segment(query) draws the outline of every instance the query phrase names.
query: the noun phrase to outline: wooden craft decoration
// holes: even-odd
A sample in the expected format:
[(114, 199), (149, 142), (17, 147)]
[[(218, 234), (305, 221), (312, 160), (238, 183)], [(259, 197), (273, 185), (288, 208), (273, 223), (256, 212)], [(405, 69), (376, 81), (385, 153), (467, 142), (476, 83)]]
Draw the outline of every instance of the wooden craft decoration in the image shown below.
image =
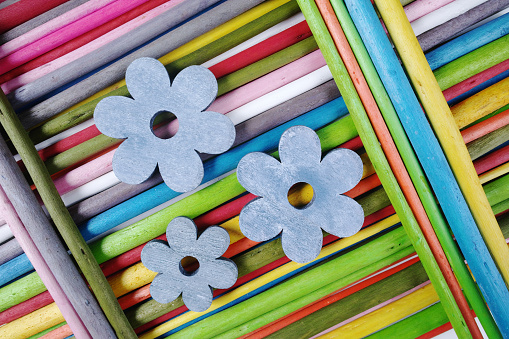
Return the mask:
[[(230, 242), (229, 234), (226, 230), (218, 226), (210, 226), (198, 237), (197, 227), (192, 220), (186, 217), (177, 217), (170, 222), (166, 232), (168, 243), (161, 240), (153, 240), (144, 247), (141, 254), (142, 263), (149, 269), (159, 273), (154, 279), (150, 286), (150, 293), (155, 300), (161, 303), (168, 303), (176, 299), (181, 293), (184, 304), (192, 311), (201, 312), (206, 310), (210, 307), (212, 300), (212, 288), (226, 289), (232, 286), (236, 281), (238, 273), (237, 267), (232, 260), (221, 257), (228, 247)], [(194, 257), (198, 262), (199, 267), (193, 270), (183, 267), (181, 260), (187, 257)]]
[[(141, 58), (134, 61), (126, 70), (126, 81), (129, 92), (134, 99), (118, 96), (108, 97), (99, 102), (93, 114), (97, 128), (103, 133), (113, 138), (126, 138), (115, 153), (113, 160), (113, 171), (120, 180), (129, 184), (138, 184), (149, 178), (157, 166), (166, 184), (172, 189), (178, 192), (186, 192), (195, 188), (201, 183), (204, 173), (202, 161), (196, 151), (211, 154), (219, 154), (229, 149), (235, 140), (235, 128), (229, 118), (217, 112), (204, 111), (216, 97), (218, 88), (216, 79), (208, 69), (198, 66), (187, 67), (176, 76), (172, 84), (164, 66), (157, 59)], [(158, 137), (154, 130), (154, 121), (157, 116), (166, 112), (174, 114), (178, 122), (178, 129), (176, 134), (169, 138)]]
[[(294, 126), (284, 132), (279, 143), (279, 154), (281, 162), (264, 153), (256, 152), (248, 154), (240, 160), (237, 170), (238, 182), (247, 190), (260, 197), (249, 203), (241, 210), (239, 223), (242, 233), (251, 240), (264, 241), (273, 238), (282, 231), (282, 244), (284, 252), (291, 260), (301, 263), (310, 262), (318, 256), (322, 247), (322, 230), (340, 237), (348, 237), (358, 232), (364, 220), (363, 208), (351, 198), (341, 195), (356, 186), (362, 177), (363, 167), (361, 159), (355, 152), (345, 149), (337, 149), (330, 152), (321, 161), (321, 151), (320, 140), (313, 130), (304, 126)], [(303, 207), (295, 207), (287, 200), (288, 192), (292, 186), (301, 182), (311, 185), (314, 193), (311, 201)]]

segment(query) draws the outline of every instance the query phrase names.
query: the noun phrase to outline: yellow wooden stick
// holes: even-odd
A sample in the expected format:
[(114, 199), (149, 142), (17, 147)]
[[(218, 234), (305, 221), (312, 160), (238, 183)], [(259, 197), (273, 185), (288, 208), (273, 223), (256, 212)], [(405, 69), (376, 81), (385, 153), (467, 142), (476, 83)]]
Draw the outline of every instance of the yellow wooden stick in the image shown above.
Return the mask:
[(349, 323), (319, 337), (320, 338), (349, 338), (354, 339), (364, 337), (396, 322), (438, 301), (439, 299), (432, 285), (429, 284), (389, 304), (363, 316)]
[(474, 168), (470, 157), (449, 107), (428, 64), (400, 3), (396, 0), (374, 0), (401, 58), (416, 92), (427, 114), (451, 167), (484, 240), (507, 285), (509, 284), (509, 250)]
[(466, 99), (451, 107), (451, 110), (457, 125), (460, 129), (495, 111), (500, 108), (508, 104), (509, 104), (509, 77), (503, 80)]
[(0, 327), (0, 338), (19, 339), (27, 338), (55, 325), (59, 324), (65, 321), (60, 311), (55, 303), (52, 303)]
[(479, 176), (481, 184), (482, 183), (483, 184), (487, 182), (502, 176), (508, 173), (509, 173), (509, 162), (504, 164), (492, 169), (492, 170), (486, 172)]

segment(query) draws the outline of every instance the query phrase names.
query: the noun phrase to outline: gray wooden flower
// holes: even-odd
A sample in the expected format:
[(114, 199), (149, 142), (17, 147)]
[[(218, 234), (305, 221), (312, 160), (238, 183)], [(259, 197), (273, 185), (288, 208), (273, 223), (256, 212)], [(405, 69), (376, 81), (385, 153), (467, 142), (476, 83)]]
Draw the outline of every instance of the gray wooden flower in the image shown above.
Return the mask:
[[(281, 137), (279, 145), (279, 154), (281, 162), (265, 153), (257, 152), (251, 153), (242, 158), (237, 167), (237, 175), (239, 183), (250, 192), (259, 196), (244, 207), (240, 214), (240, 229), (245, 236), (255, 241), (263, 241), (276, 237), (282, 230), (282, 246), (285, 253), (291, 260), (301, 263), (310, 262), (318, 256), (322, 246), (322, 229), (331, 234), (341, 237), (351, 236), (360, 230), (364, 219), (363, 208), (352, 199), (341, 194), (350, 190), (361, 180), (363, 165), (360, 158), (355, 152), (345, 149), (337, 149), (330, 151), (321, 161), (321, 151), (320, 140), (313, 130), (304, 126), (294, 126), (285, 131)], [(295, 184), (301, 182), (310, 184), (313, 189), (313, 199), (303, 207), (295, 207), (288, 201), (288, 191)]]
[[(131, 184), (138, 184), (149, 178), (157, 166), (166, 184), (172, 189), (179, 192), (187, 192), (197, 187), (203, 179), (204, 171), (202, 162), (196, 151), (211, 154), (219, 154), (230, 148), (235, 138), (235, 127), (229, 118), (217, 112), (204, 111), (213, 101), (217, 94), (217, 82), (213, 74), (207, 69), (200, 66), (190, 66), (181, 71), (171, 83), (165, 68), (158, 60), (150, 58), (141, 58), (134, 61), (128, 68), (126, 72), (127, 87), (133, 99), (121, 96), (108, 97), (100, 101), (95, 110), (94, 117), (97, 128), (104, 134), (114, 138), (126, 139), (115, 152), (113, 160), (113, 169), (115, 174), (121, 181)], [(155, 135), (153, 130), (155, 117), (164, 113), (173, 113), (178, 120), (178, 131), (173, 137), (165, 139)]]
[[(196, 226), (191, 219), (184, 217), (177, 217), (169, 223), (166, 233), (168, 242), (157, 240), (150, 241), (143, 249), (141, 255), (142, 263), (149, 269), (158, 273), (150, 286), (150, 293), (155, 300), (161, 303), (167, 303), (173, 301), (181, 295), (184, 303), (190, 310), (198, 312), (204, 311), (210, 307), (212, 300), (212, 288), (226, 289), (232, 286), (236, 282), (238, 271), (234, 262), (221, 256), (229, 246), (229, 236), (227, 231), (220, 227), (216, 226), (209, 227), (198, 237)], [(193, 257), (198, 261), (199, 267), (195, 270), (190, 272), (183, 267), (181, 262), (184, 257)]]

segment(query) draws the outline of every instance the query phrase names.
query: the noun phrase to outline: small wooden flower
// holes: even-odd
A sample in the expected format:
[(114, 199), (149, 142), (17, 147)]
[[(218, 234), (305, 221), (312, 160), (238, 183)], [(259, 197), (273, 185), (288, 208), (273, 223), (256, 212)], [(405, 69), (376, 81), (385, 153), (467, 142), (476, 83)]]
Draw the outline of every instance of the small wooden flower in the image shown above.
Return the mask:
[[(134, 61), (128, 68), (126, 72), (127, 87), (133, 99), (120, 96), (113, 96), (101, 100), (95, 109), (94, 118), (98, 129), (104, 134), (114, 138), (126, 139), (115, 152), (113, 160), (113, 169), (115, 174), (121, 181), (131, 184), (138, 184), (149, 178), (157, 166), (166, 184), (172, 189), (179, 192), (187, 192), (197, 187), (203, 179), (204, 171), (202, 162), (196, 151), (211, 154), (219, 154), (229, 149), (235, 140), (235, 128), (229, 118), (217, 112), (204, 111), (213, 101), (217, 94), (217, 82), (213, 74), (207, 69), (200, 66), (190, 66), (181, 71), (170, 85), (170, 78), (164, 66), (156, 59), (148, 58), (141, 58)], [(178, 129), (175, 135), (169, 138), (158, 137), (154, 132), (156, 118), (160, 115), (172, 115), (178, 120)]]
[[(320, 140), (313, 130), (304, 126), (294, 126), (283, 133), (279, 145), (280, 162), (267, 154), (258, 152), (248, 154), (239, 161), (237, 176), (240, 184), (250, 192), (259, 196), (244, 207), (240, 215), (240, 229), (245, 236), (255, 241), (263, 241), (273, 238), (282, 231), (282, 244), (284, 252), (291, 260), (301, 263), (310, 262), (318, 256), (322, 246), (322, 229), (331, 234), (341, 237), (351, 236), (360, 230), (364, 219), (363, 208), (352, 199), (341, 194), (350, 190), (360, 181), (363, 171), (363, 165), (360, 158), (355, 152), (345, 149), (334, 149), (321, 160), (321, 151)], [(313, 188), (313, 199), (306, 205), (297, 207), (291, 204), (288, 198), (289, 188), (298, 183), (307, 183)]]
[[(158, 273), (150, 286), (150, 293), (155, 300), (161, 303), (167, 303), (173, 301), (181, 295), (184, 303), (190, 310), (198, 312), (204, 311), (210, 307), (212, 300), (212, 288), (218, 288), (223, 289), (231, 287), (236, 282), (238, 271), (234, 262), (221, 256), (229, 246), (229, 236), (227, 231), (217, 226), (208, 227), (198, 238), (196, 226), (193, 221), (185, 217), (177, 217), (170, 222), (166, 232), (168, 243), (160, 240), (153, 240), (144, 247), (141, 254), (142, 263), (149, 269)], [(195, 259), (195, 267), (187, 268), (181, 263), (184, 258)]]

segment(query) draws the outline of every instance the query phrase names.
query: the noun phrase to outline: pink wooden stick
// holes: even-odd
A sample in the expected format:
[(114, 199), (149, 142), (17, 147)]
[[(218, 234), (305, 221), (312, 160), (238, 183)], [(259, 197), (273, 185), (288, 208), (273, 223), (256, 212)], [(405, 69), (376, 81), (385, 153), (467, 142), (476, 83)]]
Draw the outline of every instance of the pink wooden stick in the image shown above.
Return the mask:
[(7, 94), (18, 88), (38, 79), (45, 75), (54, 71), (84, 56), (113, 41), (161, 14), (169, 10), (184, 0), (178, 0), (176, 1), (170, 1), (159, 6), (131, 20), (98, 38), (90, 42), (75, 50), (23, 74), (4, 83), (1, 86), (5, 94)]
[(411, 22), (421, 17), (434, 11), (439, 8), (444, 6), (453, 1), (454, 0), (417, 0), (404, 7), (405, 14), (410, 22)]
[(30, 44), (24, 46), (18, 50), (0, 60), (0, 75), (47, 52), (74, 38), (91, 30), (111, 20), (148, 0), (132, 0), (128, 2), (117, 0), (104, 7), (100, 11), (96, 11), (73, 22), (62, 28), (57, 30)]
[(10, 227), (12, 232), (16, 238), (39, 275), (44, 284), (47, 288), (75, 335), (80, 338), (92, 338), (86, 328), (60, 286), (53, 275), (36, 246), (32, 240), (12, 205), (1, 187), (0, 188), (0, 212), (6, 220)]
[(54, 32), (59, 29), (107, 5), (116, 0), (91, 0), (49, 21), (26, 33), (18, 37), (7, 42), (0, 47), (0, 59), (43, 37)]
[[(303, 76), (312, 72), (325, 65), (325, 61), (320, 51), (317, 50), (257, 79), (249, 83), (223, 95), (215, 100), (207, 110), (225, 114), (245, 104), (277, 89)], [(164, 136), (173, 135), (178, 131), (178, 121), (174, 120), (169, 124), (160, 128), (165, 128), (165, 131), (157, 131)]]

